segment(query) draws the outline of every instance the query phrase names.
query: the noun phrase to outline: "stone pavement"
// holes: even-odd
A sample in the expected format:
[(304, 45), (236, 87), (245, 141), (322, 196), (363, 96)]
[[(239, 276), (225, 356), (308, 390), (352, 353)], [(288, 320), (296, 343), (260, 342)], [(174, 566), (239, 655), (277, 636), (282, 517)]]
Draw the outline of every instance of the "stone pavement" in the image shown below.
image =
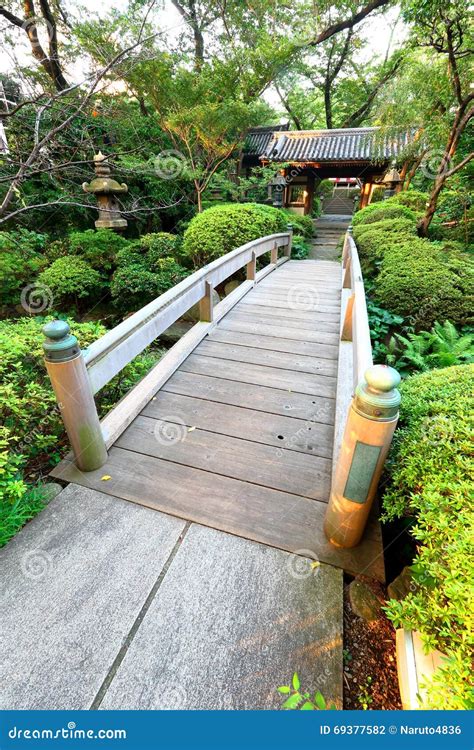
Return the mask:
[(309, 256), (310, 259), (337, 261), (340, 256), (340, 252), (338, 248), (338, 242), (351, 222), (352, 216), (348, 215), (328, 214), (322, 214), (315, 222), (315, 236), (312, 242), (312, 249)]
[(275, 690), (297, 671), (306, 690), (320, 690), (327, 699), (342, 705), (342, 571), (327, 565), (312, 567), (304, 549), (295, 555), (173, 517), (71, 483), (0, 552), (0, 709), (268, 709), (280, 707), (282, 699)]

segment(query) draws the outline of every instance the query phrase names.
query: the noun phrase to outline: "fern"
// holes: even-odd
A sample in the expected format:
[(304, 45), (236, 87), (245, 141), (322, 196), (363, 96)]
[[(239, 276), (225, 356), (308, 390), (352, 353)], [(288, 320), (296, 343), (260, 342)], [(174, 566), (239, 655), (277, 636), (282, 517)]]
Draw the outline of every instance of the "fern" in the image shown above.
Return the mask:
[(430, 370), (474, 362), (474, 337), (469, 333), (458, 332), (454, 325), (448, 320), (443, 324), (436, 322), (431, 332), (423, 331), (418, 334), (410, 333), (405, 337), (399, 334), (390, 343), (388, 361), (404, 375), (414, 371), (423, 372)]

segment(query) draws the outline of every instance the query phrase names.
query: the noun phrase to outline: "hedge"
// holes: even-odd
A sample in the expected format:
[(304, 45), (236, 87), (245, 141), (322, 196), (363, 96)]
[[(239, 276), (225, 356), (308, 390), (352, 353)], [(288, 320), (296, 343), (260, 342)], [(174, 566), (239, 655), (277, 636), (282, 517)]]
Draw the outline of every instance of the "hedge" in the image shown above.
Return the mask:
[(376, 278), (374, 292), (375, 300), (394, 313), (410, 319), (411, 324), (418, 330), (430, 330), (435, 321), (443, 321), (447, 319), (456, 324), (462, 326), (472, 322), (472, 312), (474, 308), (474, 265), (471, 257), (454, 246), (445, 245), (418, 238), (404, 239), (393, 242), (385, 251), (380, 266), (380, 271)]
[(93, 268), (89, 263), (80, 257), (72, 255), (58, 258), (38, 276), (38, 284), (46, 288), (46, 294), (51, 293), (55, 309), (59, 306), (69, 307), (73, 305), (79, 306), (85, 301), (90, 301), (98, 297), (104, 288), (105, 281), (99, 272)]
[(184, 235), (183, 251), (185, 256), (192, 260), (196, 268), (200, 267), (250, 241), (263, 236), (286, 231), (288, 222), (288, 215), (282, 210), (259, 204), (246, 203), (248, 204), (226, 204), (212, 207), (199, 214), (192, 219)]
[(364, 277), (373, 278), (378, 270), (378, 266), (382, 260), (386, 250), (390, 249), (393, 245), (403, 240), (408, 240), (416, 236), (416, 226), (414, 220), (403, 218), (387, 219), (374, 223), (362, 224), (355, 227), (353, 233), (358, 249)]
[(409, 208), (390, 199), (389, 200), (368, 205), (368, 206), (355, 213), (352, 220), (353, 227), (355, 227), (361, 224), (367, 224), (389, 219), (397, 219), (402, 218), (409, 219), (416, 223), (417, 214)]
[(402, 385), (402, 401), (400, 419), (387, 464), (388, 483), (383, 500), (385, 517), (390, 519), (409, 515), (415, 520), (410, 532), (418, 544), (417, 553), (412, 569), (414, 588), (403, 601), (389, 601), (387, 613), (396, 626), (420, 630), (427, 648), (440, 650), (448, 659), (437, 672), (428, 692), (428, 709), (465, 709), (473, 706), (470, 685), (472, 652), (474, 645), (472, 626), (472, 583), (474, 572), (472, 552), (472, 534), (474, 523), (474, 505), (472, 497), (472, 443), (471, 396), (474, 386), (474, 365), (462, 365), (411, 376)]

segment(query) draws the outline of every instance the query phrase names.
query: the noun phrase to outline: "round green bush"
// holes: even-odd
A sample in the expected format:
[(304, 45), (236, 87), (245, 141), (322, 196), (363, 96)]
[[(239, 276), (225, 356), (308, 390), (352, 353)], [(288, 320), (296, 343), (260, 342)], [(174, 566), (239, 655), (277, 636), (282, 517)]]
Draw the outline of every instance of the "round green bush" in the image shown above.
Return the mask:
[(416, 236), (416, 224), (410, 219), (398, 218), (400, 219), (386, 219), (375, 223), (363, 224), (355, 227), (353, 233), (358, 249), (362, 269), (365, 277), (372, 278), (376, 275), (380, 263), (386, 250), (402, 241)]
[(359, 225), (377, 222), (389, 219), (405, 218), (416, 222), (417, 217), (416, 213), (406, 206), (388, 200), (371, 204), (365, 208), (360, 210), (353, 216), (352, 223), (354, 227)]
[[(127, 248), (127, 259), (133, 261), (125, 264), (122, 254), (121, 264), (112, 277), (111, 286), (111, 294), (118, 308), (126, 311), (139, 309), (184, 279), (188, 272), (171, 257), (159, 258), (149, 267), (146, 262), (146, 258), (142, 259), (139, 254), (132, 256)], [(135, 262), (137, 257), (142, 262)]]
[(314, 223), (312, 217), (308, 215), (297, 214), (289, 210), (284, 210), (287, 218), (287, 223), (292, 225), (295, 234), (301, 235), (307, 239), (311, 239), (314, 234)]
[(286, 231), (288, 222), (288, 217), (283, 211), (269, 206), (247, 203), (249, 204), (228, 204), (212, 207), (194, 217), (190, 223), (184, 235), (183, 251), (185, 256), (192, 260), (195, 266), (199, 267), (229, 252), (250, 241), (263, 236)]
[(90, 301), (94, 298), (99, 296), (104, 287), (104, 283), (100, 274), (81, 258), (76, 256), (66, 256), (57, 259), (38, 276), (38, 283), (44, 285), (51, 291), (55, 309), (60, 305), (79, 305), (79, 301), (86, 300)]
[(418, 630), (428, 648), (437, 649), (446, 656), (429, 687), (426, 709), (472, 709), (471, 674), (471, 658), (474, 645), (471, 617), (473, 564), (472, 557), (472, 531), (474, 523), (474, 505), (472, 499), (472, 464), (468, 459), (472, 446), (471, 395), (474, 388), (474, 365), (462, 365), (411, 376), (401, 386), (402, 397), (400, 419), (386, 467), (388, 477), (383, 502), (385, 516), (390, 519), (409, 515), (415, 520), (409, 531), (417, 542), (417, 553), (412, 570), (415, 587), (402, 601), (390, 601), (386, 612), (395, 625)]
[(1, 291), (0, 304), (19, 304), (20, 300), (21, 289), (31, 283), (33, 279), (47, 263), (41, 252), (44, 245), (45, 236), (24, 229), (10, 232), (0, 232), (0, 269)]
[(405, 206), (418, 213), (424, 213), (428, 199), (428, 194), (414, 189), (408, 189), (408, 190), (397, 193), (389, 199), (390, 203), (394, 203)]
[(410, 319), (417, 330), (430, 330), (435, 321), (449, 320), (457, 325), (466, 325), (472, 320), (474, 279), (474, 266), (470, 255), (452, 249), (445, 251), (441, 243), (435, 243), (421, 238), (404, 239), (385, 249), (375, 285), (375, 298), (382, 306), (394, 313)]
[(110, 270), (115, 264), (115, 259), (118, 252), (122, 249), (129, 245), (129, 241), (110, 229), (101, 229), (97, 230), (89, 230), (71, 233), (65, 241), (69, 254), (78, 255), (88, 262), (90, 266), (98, 270)]
[(136, 243), (147, 256), (147, 264), (152, 268), (157, 261), (162, 258), (168, 257), (179, 258), (181, 243), (181, 238), (177, 235), (161, 232), (159, 233), (152, 233), (141, 236)]

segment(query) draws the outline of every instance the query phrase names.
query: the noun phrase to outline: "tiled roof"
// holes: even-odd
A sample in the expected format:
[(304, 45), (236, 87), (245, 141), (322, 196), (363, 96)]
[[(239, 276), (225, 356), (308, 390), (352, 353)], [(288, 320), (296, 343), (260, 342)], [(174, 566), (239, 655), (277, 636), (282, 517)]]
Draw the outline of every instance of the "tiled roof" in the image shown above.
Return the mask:
[(249, 130), (246, 136), (244, 150), (244, 154), (260, 156), (266, 151), (273, 138), (273, 133), (280, 131), (286, 131), (289, 123), (281, 125), (256, 127)]
[(313, 162), (382, 161), (397, 157), (411, 139), (411, 134), (407, 132), (400, 132), (379, 136), (379, 128), (360, 128), (306, 131), (274, 131), (271, 139), (267, 140), (265, 147), (259, 154), (262, 159), (274, 162)]

